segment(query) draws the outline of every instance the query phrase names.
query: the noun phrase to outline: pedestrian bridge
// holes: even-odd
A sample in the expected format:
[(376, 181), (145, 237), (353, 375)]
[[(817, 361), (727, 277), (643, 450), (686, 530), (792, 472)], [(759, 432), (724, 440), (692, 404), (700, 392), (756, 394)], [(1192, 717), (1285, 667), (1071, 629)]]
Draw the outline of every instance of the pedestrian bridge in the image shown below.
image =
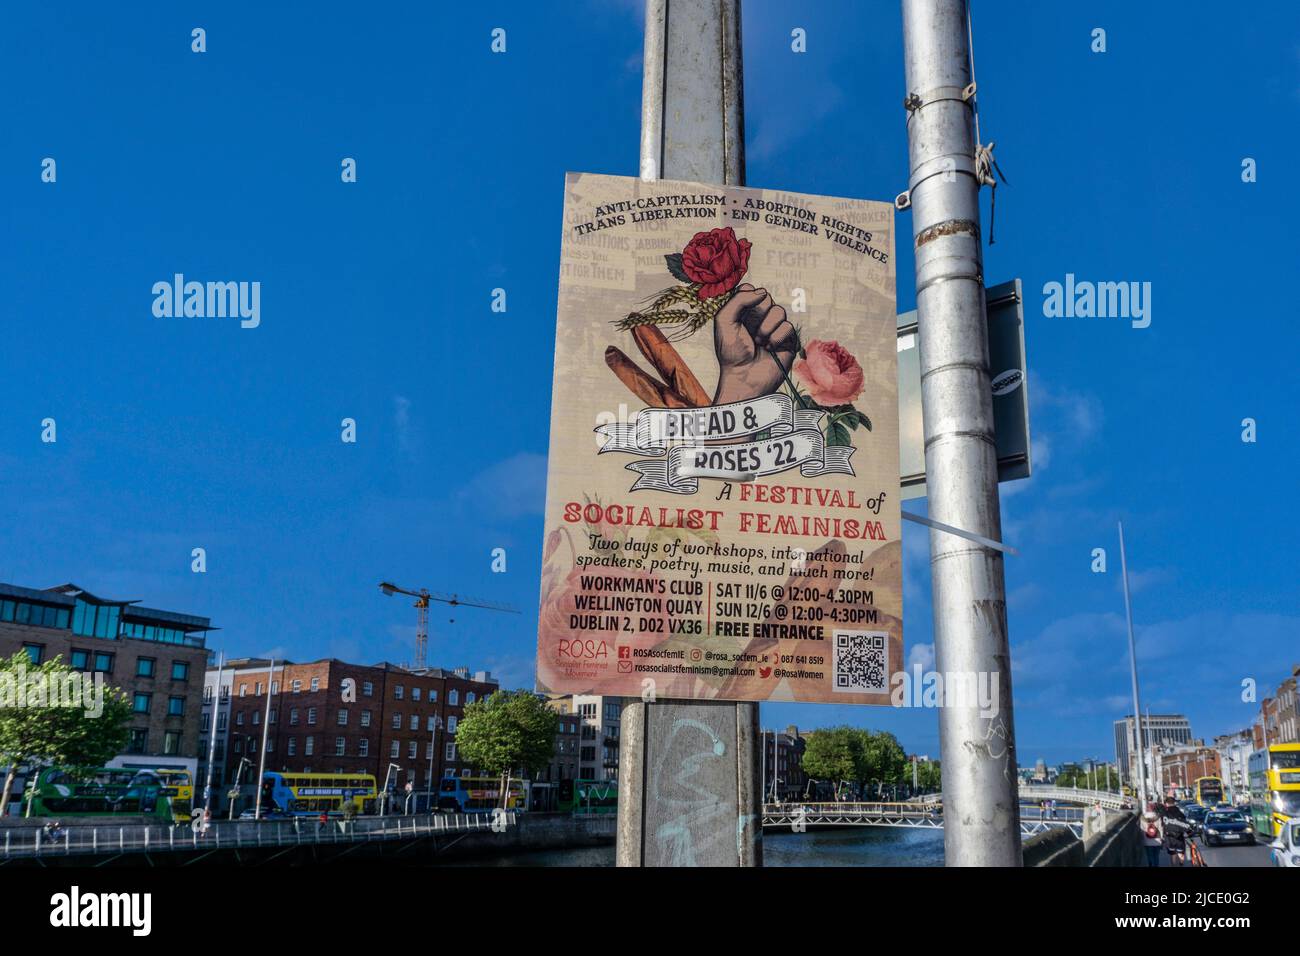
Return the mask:
[[(915, 801), (903, 803), (873, 802), (801, 802), (764, 804), (762, 824), (766, 827), (790, 827), (796, 829), (813, 827), (877, 826), (922, 829), (943, 829), (943, 807), (937, 803)], [(1022, 835), (1029, 836), (1051, 829), (1066, 828), (1077, 837), (1082, 837), (1082, 819), (1033, 819), (1022, 814), (1020, 828)]]
[[(1035, 803), (1044, 800), (1088, 806), (1098, 803), (1106, 810), (1132, 809), (1133, 799), (1113, 792), (1090, 790), (1021, 783), (1019, 787), (1019, 795), (1022, 802)], [(942, 803), (943, 795), (939, 793), (916, 798), (915, 802), (929, 805)]]

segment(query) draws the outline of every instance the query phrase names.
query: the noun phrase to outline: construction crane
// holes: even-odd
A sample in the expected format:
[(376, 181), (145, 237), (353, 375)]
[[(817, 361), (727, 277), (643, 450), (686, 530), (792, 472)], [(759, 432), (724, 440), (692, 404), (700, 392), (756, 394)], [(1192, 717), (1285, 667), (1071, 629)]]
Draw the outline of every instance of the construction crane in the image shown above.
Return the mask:
[(426, 666), (428, 635), (428, 614), (430, 602), (435, 601), (454, 606), (465, 606), (518, 614), (519, 610), (509, 605), (461, 598), (455, 594), (448, 595), (423, 589), (413, 591), (398, 586), (390, 582), (381, 582), (378, 587), (387, 597), (399, 593), (415, 598), (414, 606), (417, 610), (417, 624), (415, 666), (422, 669)]

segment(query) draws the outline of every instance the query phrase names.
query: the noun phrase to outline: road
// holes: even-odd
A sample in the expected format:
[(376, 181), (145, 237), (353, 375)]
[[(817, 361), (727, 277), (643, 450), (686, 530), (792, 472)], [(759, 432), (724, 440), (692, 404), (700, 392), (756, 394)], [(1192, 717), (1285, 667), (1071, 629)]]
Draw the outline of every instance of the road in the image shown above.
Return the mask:
[(1206, 846), (1202, 839), (1197, 842), (1208, 867), (1267, 867), (1272, 865), (1269, 846), (1265, 844), (1247, 845), (1234, 845), (1214, 847)]

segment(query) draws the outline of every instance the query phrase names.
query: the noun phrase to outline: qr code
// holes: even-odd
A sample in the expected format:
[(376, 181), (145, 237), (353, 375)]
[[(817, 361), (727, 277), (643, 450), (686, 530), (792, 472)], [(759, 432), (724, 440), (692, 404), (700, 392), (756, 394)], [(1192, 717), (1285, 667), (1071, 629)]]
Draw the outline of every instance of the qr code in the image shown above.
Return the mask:
[(861, 693), (884, 692), (886, 688), (886, 675), (888, 660), (888, 634), (884, 632), (850, 631), (835, 631), (834, 636), (834, 691), (841, 692)]

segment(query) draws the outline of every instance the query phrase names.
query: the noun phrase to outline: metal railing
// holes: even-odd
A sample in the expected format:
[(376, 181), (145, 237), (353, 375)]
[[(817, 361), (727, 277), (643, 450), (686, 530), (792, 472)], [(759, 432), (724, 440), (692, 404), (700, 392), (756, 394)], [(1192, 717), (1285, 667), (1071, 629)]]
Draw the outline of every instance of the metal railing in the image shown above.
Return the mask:
[[(916, 803), (864, 802), (843, 802), (821, 803), (794, 802), (763, 805), (763, 823), (765, 827), (877, 826), (922, 829), (943, 829), (944, 820), (941, 808)], [(1031, 835), (1048, 829), (1065, 828), (1080, 837), (1082, 830), (1082, 821), (1078, 819), (1056, 819), (1036, 820), (1021, 818), (1020, 827), (1022, 835)]]
[(216, 850), (322, 844), (339, 844), (394, 840), (408, 840), (434, 835), (488, 830), (499, 832), (518, 823), (518, 815), (514, 811), (501, 813), (435, 814), (415, 816), (361, 817), (350, 821), (333, 819), (322, 826), (315, 818), (305, 817), (290, 820), (213, 822), (206, 832), (182, 826), (137, 825), (107, 826), (68, 826), (53, 838), (41, 828), (4, 827), (0, 851), (0, 859), (69, 855), (212, 851)]

